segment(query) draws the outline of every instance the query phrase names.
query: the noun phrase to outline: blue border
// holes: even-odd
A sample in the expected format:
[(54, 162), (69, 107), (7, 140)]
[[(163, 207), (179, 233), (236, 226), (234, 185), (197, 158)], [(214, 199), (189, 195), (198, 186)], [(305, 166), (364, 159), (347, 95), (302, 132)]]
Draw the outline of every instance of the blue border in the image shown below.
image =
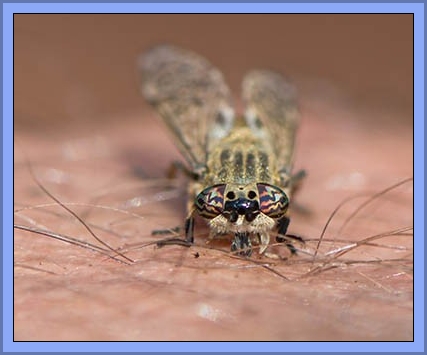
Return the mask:
[[(345, 352), (349, 350), (363, 352), (401, 352), (424, 351), (424, 191), (424, 23), (424, 3), (403, 4), (399, 3), (347, 3), (302, 3), (298, 4), (271, 3), (267, 4), (247, 3), (220, 4), (210, 3), (171, 3), (127, 4), (98, 3), (69, 3), (65, 4), (51, 3), (38, 4), (34, 3), (3, 4), (3, 169), (3, 219), (8, 222), (3, 225), (3, 291), (3, 338), (3, 351), (43, 352), (86, 351), (119, 352), (140, 351), (162, 352), (183, 351), (188, 352), (208, 350), (220, 352), (281, 352), (285, 350), (295, 352)], [(103, 343), (59, 342), (45, 343), (39, 342), (13, 343), (12, 313), (13, 305), (12, 261), (13, 251), (12, 231), (13, 181), (13, 156), (9, 153), (13, 151), (13, 116), (12, 87), (13, 12), (37, 13), (74, 12), (110, 13), (167, 12), (181, 13), (204, 12), (242, 12), (242, 8), (247, 13), (269, 12), (352, 13), (356, 12), (391, 13), (407, 12), (415, 14), (415, 51), (414, 83), (415, 89), (414, 103), (415, 185), (415, 249), (415, 327), (414, 332), (415, 342), (411, 343), (396, 342), (392, 343), (376, 342), (333, 343), (323, 342), (285, 343), (264, 343), (260, 342), (242, 343), (201, 342), (137, 343), (115, 342)]]
[(161, 2), (155, 3), (47, 3), (28, 3), (4, 4), (4, 9), (5, 13), (21, 12), (36, 13), (58, 13), (60, 12), (69, 13), (176, 13), (274, 13), (278, 12), (295, 13), (390, 13), (413, 13), (417, 8), (419, 13), (423, 13), (423, 4), (417, 3), (339, 3), (335, 2), (325, 3), (308, 2), (296, 3), (282, 3), (278, 2), (260, 3), (243, 2), (227, 3), (199, 3), (190, 1), (181, 3), (171, 1), (165, 2)]

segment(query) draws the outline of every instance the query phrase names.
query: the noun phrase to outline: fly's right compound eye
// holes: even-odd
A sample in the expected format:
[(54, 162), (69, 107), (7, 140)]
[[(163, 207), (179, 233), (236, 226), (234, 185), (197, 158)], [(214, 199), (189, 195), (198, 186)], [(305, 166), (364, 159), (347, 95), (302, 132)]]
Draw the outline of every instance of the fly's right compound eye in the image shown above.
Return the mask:
[(200, 215), (201, 216), (207, 219), (212, 219), (219, 215), (223, 212), (224, 204), (224, 193), (226, 185), (222, 184), (219, 185), (215, 185), (205, 189), (196, 196), (195, 205)]
[(279, 218), (284, 215), (287, 210), (289, 204), (289, 200), (286, 194), (279, 188), (275, 186), (268, 184), (262, 183), (258, 183), (257, 186), (259, 195), (260, 207), (260, 211), (266, 215), (273, 218)]

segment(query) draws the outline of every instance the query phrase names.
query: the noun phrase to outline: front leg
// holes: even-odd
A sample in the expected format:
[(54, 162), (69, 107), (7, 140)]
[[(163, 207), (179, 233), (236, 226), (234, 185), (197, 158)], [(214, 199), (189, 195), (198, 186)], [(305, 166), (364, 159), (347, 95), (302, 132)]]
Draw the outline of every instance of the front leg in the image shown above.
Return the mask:
[(158, 247), (162, 247), (166, 245), (178, 245), (182, 246), (189, 247), (194, 244), (193, 243), (194, 239), (193, 235), (194, 227), (194, 217), (191, 215), (186, 219), (185, 224), (185, 239), (177, 238), (169, 238), (158, 241), (156, 244)]
[[(200, 190), (198, 179), (205, 173), (206, 169), (205, 165), (195, 166), (190, 171), (186, 166), (179, 162), (174, 162), (170, 170), (170, 177), (174, 177), (176, 170), (181, 170), (189, 177), (194, 181), (188, 184), (187, 193), (188, 197), (187, 206), (187, 217), (185, 221), (185, 239), (177, 238), (170, 238), (162, 240), (157, 242), (157, 246), (161, 247), (165, 245), (178, 245), (190, 247), (194, 242), (194, 217), (193, 217), (195, 210), (194, 201), (195, 191)], [(158, 231), (154, 234), (165, 234)]]
[(289, 217), (285, 216), (283, 216), (278, 222), (278, 234), (276, 237), (276, 241), (279, 243), (285, 243), (285, 244), (291, 252), (292, 254), (296, 254), (297, 250), (293, 244), (289, 241), (289, 239), (293, 239), (298, 241), (304, 244), (304, 240), (300, 237), (294, 235), (290, 235), (286, 234), (288, 228), (290, 223), (290, 221)]
[(276, 237), (276, 239), (280, 236), (285, 236), (290, 223), (290, 218), (286, 216), (284, 216), (278, 220), (278, 237)]
[(190, 244), (193, 244), (194, 240), (194, 217), (191, 215), (186, 219), (185, 224), (185, 241)]

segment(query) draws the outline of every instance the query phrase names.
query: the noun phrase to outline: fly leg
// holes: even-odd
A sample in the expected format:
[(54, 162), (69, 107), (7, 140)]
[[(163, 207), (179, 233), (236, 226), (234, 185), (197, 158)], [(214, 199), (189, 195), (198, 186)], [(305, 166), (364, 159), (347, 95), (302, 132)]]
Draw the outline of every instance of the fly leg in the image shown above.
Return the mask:
[(190, 217), (187, 218), (185, 222), (185, 241), (189, 244), (193, 244), (194, 240), (194, 218), (191, 214)]
[[(167, 177), (170, 179), (175, 179), (178, 171), (185, 173), (184, 174), (192, 179), (196, 179), (197, 177), (189, 168), (179, 161), (174, 161), (170, 166), (167, 172)], [(161, 235), (176, 234), (180, 232), (181, 228), (180, 226), (176, 226), (176, 227), (165, 229), (153, 230), (151, 234), (154, 235)], [(187, 226), (190, 218), (186, 218), (185, 232), (187, 236)], [(173, 240), (178, 238), (170, 238), (166, 240)], [(163, 242), (164, 241), (159, 241), (158, 244)]]
[(294, 174), (291, 175), (291, 174), (288, 168), (284, 168), (279, 171), (281, 182), (282, 187), (288, 189), (290, 189), (291, 194), (293, 195), (300, 187), (303, 181), (307, 174), (305, 170), (300, 170)]
[[(194, 244), (194, 219), (193, 215), (195, 210), (194, 203), (191, 197), (195, 195), (195, 191), (200, 189), (196, 182), (204, 172), (206, 168), (204, 165), (199, 166), (195, 166), (192, 170), (188, 169), (185, 165), (180, 162), (174, 162), (171, 167), (168, 175), (171, 178), (173, 178), (178, 170), (182, 171), (188, 177), (196, 181), (188, 185), (188, 195), (190, 198), (187, 203), (187, 217), (185, 221), (185, 237), (184, 239), (176, 237), (169, 238), (161, 240), (156, 243), (159, 248), (166, 245), (179, 245), (189, 247)], [(176, 228), (167, 230), (171, 233), (175, 232), (181, 228)], [(156, 232), (151, 234), (167, 234), (160, 231), (154, 231)]]
[(276, 237), (276, 241), (279, 243), (284, 243), (289, 250), (290, 250), (291, 254), (296, 254), (297, 250), (290, 240), (297, 241), (303, 244), (305, 243), (303, 239), (301, 237), (293, 235), (287, 234), (286, 234), (290, 221), (289, 217), (285, 216), (283, 216), (278, 222), (278, 234)]
[(174, 161), (170, 166), (167, 172), (167, 177), (170, 179), (176, 178), (177, 174), (177, 172), (181, 172), (190, 179), (195, 180), (199, 179), (200, 175), (200, 171), (202, 171), (202, 168), (195, 168), (191, 169), (189, 168), (184, 164), (180, 161)]
[[(159, 248), (166, 245), (179, 245), (189, 247), (193, 245), (194, 239), (194, 216), (193, 218), (194, 210), (194, 204), (192, 201), (188, 201), (187, 206), (188, 215), (185, 221), (185, 239), (179, 238), (170, 238), (161, 240), (156, 243)], [(192, 196), (192, 189), (193, 188), (189, 187), (189, 195)]]
[[(187, 203), (187, 209), (188, 213), (187, 217), (185, 221), (185, 238), (174, 237), (161, 240), (156, 243), (159, 248), (166, 245), (179, 245), (189, 247), (193, 245), (194, 239), (194, 219), (193, 215), (195, 210), (194, 209), (194, 202), (190, 200)], [(193, 196), (193, 189), (191, 183), (189, 186), (189, 193), (188, 191), (189, 196)]]
[(151, 233), (151, 235), (165, 235), (170, 234), (179, 233), (181, 229), (181, 226), (177, 226), (172, 228), (166, 229), (153, 230)]
[[(187, 194), (190, 198), (187, 202), (187, 217), (185, 221), (185, 238), (174, 237), (161, 240), (156, 243), (159, 248), (166, 245), (179, 245), (189, 247), (193, 245), (194, 239), (194, 219), (193, 215), (195, 210), (194, 201), (191, 197), (195, 195), (195, 191), (199, 189), (199, 187), (196, 182), (192, 182), (194, 183), (189, 184)], [(175, 174), (178, 169), (183, 172), (189, 177), (193, 180), (197, 180), (205, 168), (204, 166), (198, 167), (193, 167), (193, 170), (189, 170), (186, 166), (179, 162), (174, 162), (171, 167), (169, 177), (172, 178)], [(162, 234), (157, 231), (155, 234)]]
[(299, 170), (299, 171), (292, 175), (291, 177), (292, 195), (296, 193), (296, 192), (301, 186), (303, 181), (307, 174), (305, 170)]
[(189, 247), (193, 245), (194, 239), (194, 217), (191, 215), (186, 219), (185, 224), (185, 239), (177, 238), (169, 238), (158, 241), (156, 244), (158, 247), (162, 247), (166, 245), (178, 245), (182, 246)]

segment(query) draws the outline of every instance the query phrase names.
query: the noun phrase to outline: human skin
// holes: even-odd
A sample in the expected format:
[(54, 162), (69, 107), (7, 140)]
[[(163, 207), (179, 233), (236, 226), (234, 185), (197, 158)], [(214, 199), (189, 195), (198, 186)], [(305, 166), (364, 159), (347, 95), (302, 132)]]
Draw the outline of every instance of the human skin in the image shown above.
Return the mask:
[[(14, 339), (19, 340), (413, 340), (412, 226), (413, 222), (412, 185), (409, 181), (367, 204), (341, 232), (339, 227), (363, 199), (413, 176), (412, 78), (413, 74), (413, 16), (407, 15), (85, 15), (14, 15), (14, 64)], [(291, 202), (289, 233), (304, 237), (306, 245), (295, 244), (298, 254), (285, 260), (254, 254), (247, 260), (230, 254), (230, 239), (206, 243), (208, 230), (201, 219), (195, 227), (195, 247), (169, 246), (158, 248), (152, 243), (169, 235), (152, 235), (152, 231), (184, 225), (187, 177), (178, 171), (175, 179), (167, 180), (172, 162), (183, 161), (164, 125), (141, 98), (136, 63), (139, 52), (164, 41), (189, 48), (206, 57), (222, 71), (237, 99), (243, 73), (255, 68), (272, 68), (292, 78), (300, 93), (302, 118), (297, 137), (294, 172), (305, 168), (307, 175)], [(382, 233), (386, 235), (335, 259), (333, 251)], [(313, 263), (312, 259), (326, 222), (340, 202), (355, 195), (363, 197), (349, 201), (331, 220)], [(281, 245), (268, 248), (269, 253), (289, 257), (287, 248)], [(78, 216), (80, 221), (51, 197), (49, 193)], [(106, 247), (104, 243), (128, 257), (129, 261)], [(37, 233), (33, 229), (49, 231), (48, 236)], [(391, 237), (390, 232), (400, 229), (404, 232)]]
[[(283, 260), (255, 254), (249, 259), (235, 257), (229, 250), (230, 240), (217, 240), (206, 244), (208, 230), (203, 221), (198, 219), (195, 231), (195, 246), (188, 248), (174, 245), (161, 248), (149, 243), (168, 236), (151, 236), (152, 230), (182, 226), (185, 216), (185, 175), (178, 173), (176, 178), (167, 180), (167, 171), (173, 161), (182, 160), (165, 128), (151, 110), (141, 113), (146, 119), (131, 118), (123, 123), (97, 127), (79, 127), (63, 132), (15, 132), (15, 225), (46, 230), (102, 247), (109, 256), (93, 250), (17, 228), (14, 237), (14, 340), (379, 340), (413, 340), (412, 213), (412, 181), (406, 183), (363, 208), (361, 217), (357, 217), (341, 232), (338, 227), (362, 199), (352, 200), (342, 212), (334, 217), (314, 263), (304, 252), (313, 254), (326, 220), (338, 204), (350, 196), (376, 193), (412, 175), (412, 125), (387, 112), (361, 110), (331, 101), (323, 102), (308, 98), (302, 102), (302, 118), (295, 155), (295, 170), (306, 168), (307, 176), (292, 201), (290, 233), (302, 236), (307, 241), (306, 245), (294, 244), (302, 251), (289, 258), (285, 246), (270, 247), (270, 254), (281, 254)], [(324, 256), (326, 252), (365, 238), (405, 227), (405, 233), (371, 241), (383, 246), (360, 246), (351, 254), (327, 260)], [(81, 223), (37, 186), (36, 180), (51, 194), (78, 215), (104, 243), (126, 255), (131, 261), (124, 259), (98, 242)], [(332, 243), (331, 239), (348, 241)]]

